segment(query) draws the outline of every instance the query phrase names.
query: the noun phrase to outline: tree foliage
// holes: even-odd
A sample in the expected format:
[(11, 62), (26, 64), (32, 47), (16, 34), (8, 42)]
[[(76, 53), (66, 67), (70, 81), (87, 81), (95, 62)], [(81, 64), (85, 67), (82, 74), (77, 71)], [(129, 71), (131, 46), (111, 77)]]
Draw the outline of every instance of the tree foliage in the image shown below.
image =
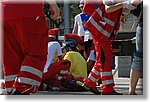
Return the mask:
[[(64, 11), (64, 3), (62, 2), (57, 2), (58, 7), (59, 6), (61, 13), (61, 18), (58, 20), (54, 21), (51, 19), (50, 19), (50, 17), (51, 13), (49, 9), (49, 5), (46, 1), (44, 7), (44, 12), (46, 16), (46, 18), (53, 22), (56, 27), (63, 26), (65, 25), (63, 25)], [(75, 0), (71, 2), (67, 2), (69, 3), (69, 11), (71, 12), (67, 12), (70, 14), (70, 28), (72, 28), (74, 23), (74, 18), (77, 14), (81, 12), (81, 11), (78, 5), (79, 5), (79, 1)]]

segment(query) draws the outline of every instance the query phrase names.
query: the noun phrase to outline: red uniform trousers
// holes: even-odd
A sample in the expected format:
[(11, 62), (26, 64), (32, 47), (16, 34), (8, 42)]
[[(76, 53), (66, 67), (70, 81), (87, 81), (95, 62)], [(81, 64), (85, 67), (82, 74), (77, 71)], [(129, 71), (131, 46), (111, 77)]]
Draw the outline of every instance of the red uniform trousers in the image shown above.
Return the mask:
[(61, 87), (61, 81), (60, 81), (62, 78), (69, 79), (67, 80), (71, 79), (71, 75), (70, 77), (69, 73), (70, 63), (71, 65), (70, 61), (66, 60), (62, 60), (60, 61), (52, 64), (48, 67), (48, 71), (45, 73), (43, 75), (42, 79), (42, 83), (39, 90), (46, 90), (47, 88), (47, 87), (51, 86), (55, 87), (53, 86), (57, 87)]
[(7, 89), (8, 94), (11, 93), (14, 88), (21, 92), (23, 94), (28, 94), (36, 92), (42, 80), (42, 75), (45, 63), (46, 62), (47, 48), (48, 39), (47, 34), (48, 31), (46, 21), (44, 16), (37, 16), (39, 17), (34, 17), (22, 19), (5, 20), (4, 23), (4, 33), (3, 38), (4, 36), (3, 55), (4, 72), (6, 87), (6, 91)]
[[(85, 26), (87, 29), (92, 35), (93, 41), (95, 46), (96, 54), (96, 62), (88, 77), (89, 78), (85, 81), (85, 85), (89, 87), (94, 87), (98, 84), (96, 83), (100, 78), (102, 82), (101, 90), (102, 89), (102, 94), (108, 94), (114, 91), (114, 83), (112, 73), (112, 48), (111, 39), (116, 35), (112, 33), (115, 32), (119, 29), (119, 24), (120, 16), (122, 12), (122, 9), (120, 9), (114, 12), (110, 13), (106, 13), (105, 11), (105, 7), (102, 3), (101, 6), (99, 6), (96, 10), (96, 6), (94, 4), (93, 7), (94, 11), (88, 13), (92, 13), (91, 16), (91, 17), (85, 25)], [(87, 6), (86, 12), (87, 11), (91, 8)]]
[(96, 56), (96, 60), (95, 64), (88, 77), (86, 81), (85, 80), (85, 85), (89, 87), (95, 87), (97, 84), (97, 82), (100, 78), (102, 82), (101, 90), (102, 88), (102, 92), (107, 94), (108, 93), (112, 92), (114, 90), (113, 86), (114, 88), (114, 83), (112, 73), (112, 49), (111, 38), (103, 34), (104, 32), (101, 33), (97, 28), (92, 25), (90, 21), (88, 22), (87, 22), (85, 26), (86, 26), (87, 29), (91, 32), (93, 40), (94, 46), (95, 44)]
[(112, 49), (111, 42), (110, 38), (109, 38), (102, 34), (98, 34), (98, 39), (94, 41), (95, 48), (96, 52), (96, 60), (95, 64), (88, 77), (86, 81), (85, 80), (85, 85), (89, 86), (90, 87), (95, 87), (97, 85), (97, 81), (101, 78), (102, 84), (101, 88), (103, 93), (108, 93), (114, 90), (114, 85), (112, 73)]

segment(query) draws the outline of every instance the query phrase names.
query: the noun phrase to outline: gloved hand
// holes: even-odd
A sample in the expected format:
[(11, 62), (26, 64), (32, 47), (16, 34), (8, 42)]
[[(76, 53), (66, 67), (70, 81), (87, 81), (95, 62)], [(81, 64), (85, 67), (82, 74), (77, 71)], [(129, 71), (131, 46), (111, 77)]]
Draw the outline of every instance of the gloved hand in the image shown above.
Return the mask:
[(132, 10), (136, 8), (136, 7), (131, 4), (130, 1), (131, 0), (127, 0), (127, 1), (122, 2), (123, 8), (128, 8), (126, 9)]

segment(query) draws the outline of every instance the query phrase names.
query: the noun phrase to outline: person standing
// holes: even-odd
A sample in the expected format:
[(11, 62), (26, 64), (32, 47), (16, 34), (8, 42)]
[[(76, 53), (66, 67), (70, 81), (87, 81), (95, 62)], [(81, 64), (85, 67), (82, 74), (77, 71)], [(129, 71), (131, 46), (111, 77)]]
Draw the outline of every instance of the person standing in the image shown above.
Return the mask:
[[(3, 14), (4, 19), (3, 24), (4, 30), (3, 39), (4, 37), (3, 52), (3, 66), (5, 79), (5, 83), (6, 89), (8, 94), (15, 95), (28, 95), (36, 92), (41, 83), (44, 66), (46, 62), (47, 49), (48, 37), (47, 35), (48, 29), (45, 18), (43, 10), (44, 2), (44, 0), (39, 0), (39, 2), (38, 3), (24, 2), (17, 2), (16, 4), (15, 0), (4, 0), (2, 1), (2, 5), (4, 12), (4, 16)], [(52, 19), (56, 19), (60, 14), (59, 8), (56, 4), (55, 0), (47, 1), (51, 4), (52, 18)]]
[[(120, 18), (122, 14), (124, 6), (125, 4), (126, 6), (128, 2), (124, 1), (125, 2), (115, 2), (115, 0), (100, 0), (96, 2), (89, 2), (85, 1), (86, 5), (85, 4), (84, 11), (87, 13), (91, 15), (91, 17), (85, 25), (85, 26), (87, 29), (92, 35), (93, 41), (95, 46), (96, 54), (96, 60), (95, 64), (88, 77), (85, 81), (83, 85), (84, 86), (91, 89), (95, 88), (99, 79), (101, 79), (102, 83), (101, 90), (102, 90), (101, 94), (104, 95), (122, 95), (122, 93), (119, 93), (114, 90), (114, 87), (115, 85), (112, 73), (112, 46), (111, 39), (112, 41), (115, 37), (119, 29), (120, 23)], [(95, 91), (95, 94), (100, 94), (100, 92)]]
[(143, 71), (143, 0), (131, 0), (131, 4), (137, 7), (137, 9), (135, 9), (133, 13), (131, 10), (131, 13), (135, 14), (138, 18), (138, 22), (136, 30), (136, 47), (135, 52), (133, 56), (133, 60), (130, 72), (130, 79), (129, 90), (129, 94), (132, 95), (136, 95), (136, 92), (135, 92), (137, 84), (141, 74)]

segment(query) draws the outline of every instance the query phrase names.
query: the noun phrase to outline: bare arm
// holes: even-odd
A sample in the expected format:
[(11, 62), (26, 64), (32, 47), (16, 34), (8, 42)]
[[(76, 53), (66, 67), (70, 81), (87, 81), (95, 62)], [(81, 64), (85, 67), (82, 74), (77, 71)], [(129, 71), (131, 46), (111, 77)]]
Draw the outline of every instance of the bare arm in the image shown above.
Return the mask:
[(105, 5), (106, 14), (107, 13), (113, 12), (123, 7), (122, 4), (123, 3), (116, 3), (118, 4), (107, 6), (109, 5)]
[(132, 5), (136, 6), (142, 2), (144, 0), (132, 0), (130, 1)]
[(78, 29), (77, 22), (75, 20), (74, 27), (72, 33), (73, 34), (77, 34), (78, 33)]
[[(120, 2), (115, 2), (114, 4), (113, 0), (103, 0), (103, 2), (105, 5), (105, 9), (107, 13), (113, 12), (121, 8), (126, 8), (130, 10), (132, 10), (136, 8), (136, 6), (143, 0), (132, 0), (128, 1), (130, 0), (125, 1), (123, 0)], [(112, 4), (113, 4), (113, 5), (112, 6)]]
[(50, 9), (52, 13), (52, 17), (50, 18), (55, 19), (60, 16), (60, 11), (58, 6), (57, 5), (55, 0), (44, 0), (47, 1), (50, 5)]
[(114, 0), (103, 0), (103, 4), (105, 5), (105, 9), (106, 13), (114, 12), (115, 11), (123, 7), (122, 3), (120, 2), (118, 2)]

